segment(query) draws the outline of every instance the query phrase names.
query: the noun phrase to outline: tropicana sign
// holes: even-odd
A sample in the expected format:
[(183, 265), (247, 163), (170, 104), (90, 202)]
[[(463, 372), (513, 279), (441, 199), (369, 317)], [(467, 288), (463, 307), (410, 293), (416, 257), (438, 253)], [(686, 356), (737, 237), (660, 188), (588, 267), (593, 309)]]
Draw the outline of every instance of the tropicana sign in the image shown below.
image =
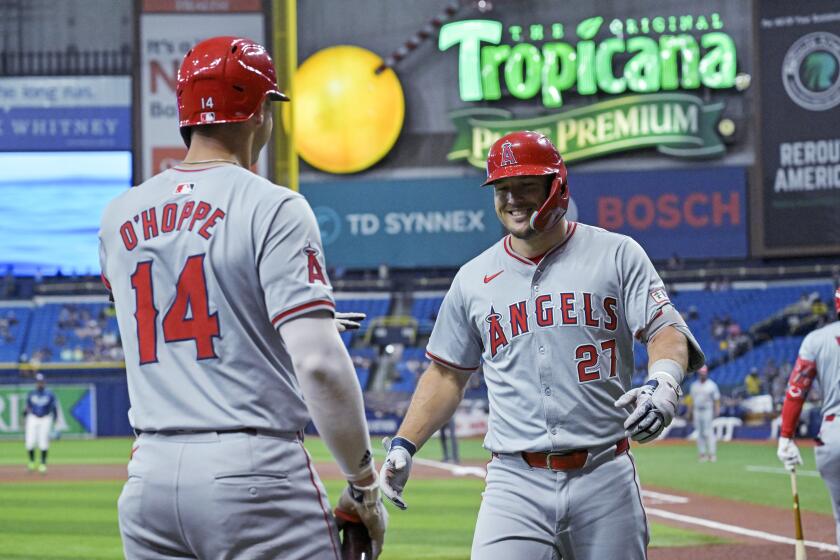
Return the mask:
[(571, 91), (581, 95), (641, 93), (529, 119), (515, 119), (507, 109), (485, 107), (455, 111), (452, 116), (459, 133), (449, 159), (467, 158), (473, 165), (482, 166), (487, 149), (496, 139), (511, 130), (528, 127), (549, 135), (557, 144), (567, 161), (589, 158), (613, 152), (652, 146), (669, 155), (707, 157), (725, 152), (716, 130), (723, 103), (704, 104), (699, 97), (688, 94), (687, 90), (732, 88), (736, 82), (736, 48), (733, 39), (725, 33), (719, 13), (707, 16), (663, 16), (635, 19), (613, 19), (607, 26), (613, 37), (595, 41), (606, 20), (599, 16), (583, 20), (576, 28), (577, 43), (568, 43), (564, 24), (511, 26), (507, 29), (513, 44), (502, 44), (503, 23), (493, 20), (469, 20), (453, 22), (442, 27), (439, 38), (439, 50), (459, 46), (459, 94), (465, 102), (484, 102), (502, 99), (502, 83), (513, 98), (528, 100), (539, 96), (543, 107), (550, 109), (562, 107)]

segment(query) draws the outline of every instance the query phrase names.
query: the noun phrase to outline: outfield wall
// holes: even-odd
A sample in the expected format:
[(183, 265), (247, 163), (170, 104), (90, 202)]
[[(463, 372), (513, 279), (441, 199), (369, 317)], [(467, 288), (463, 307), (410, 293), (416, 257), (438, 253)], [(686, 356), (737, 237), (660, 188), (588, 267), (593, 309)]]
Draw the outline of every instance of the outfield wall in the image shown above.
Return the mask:
[[(105, 374), (96, 376), (81, 374), (68, 375), (56, 374), (48, 375), (48, 388), (56, 393), (60, 409), (58, 415), (57, 427), (64, 437), (81, 438), (103, 436), (125, 436), (132, 434), (127, 415), (129, 404), (127, 385), (124, 375)], [(31, 379), (16, 377), (0, 379), (0, 438), (23, 438), (23, 413), (27, 393), (35, 388)]]

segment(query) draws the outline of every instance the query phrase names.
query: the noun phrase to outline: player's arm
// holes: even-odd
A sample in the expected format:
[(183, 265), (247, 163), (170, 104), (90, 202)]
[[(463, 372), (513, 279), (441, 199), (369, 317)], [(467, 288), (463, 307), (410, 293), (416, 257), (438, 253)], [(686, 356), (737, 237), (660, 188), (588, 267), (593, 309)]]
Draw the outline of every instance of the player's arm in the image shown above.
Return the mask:
[(463, 397), (469, 374), (445, 366), (433, 360), (420, 378), (403, 422), (395, 438), (386, 444), (387, 456), (380, 473), (380, 484), (383, 494), (401, 509), (408, 509), (401, 496), (409, 477), (413, 456), (428, 440), (428, 439), (452, 417)]
[(388, 516), (380, 497), (380, 492), (373, 461), (361, 389), (350, 357), (337, 331), (332, 313), (321, 310), (284, 322), (278, 329), (293, 363), (298, 381), (312, 419), (321, 437), (334, 457), (349, 484), (338, 500), (335, 516), (344, 518), (354, 515), (365, 525), (372, 542), (373, 558), (378, 557), (383, 545)]
[(656, 363), (662, 360), (669, 360), (675, 362), (684, 373), (688, 366), (689, 346), (687, 338), (673, 326), (665, 326), (648, 341), (649, 367), (649, 371), (653, 372)]
[(653, 441), (671, 422), (676, 413), (679, 397), (682, 393), (680, 386), (687, 371), (694, 371), (704, 364), (705, 356), (684, 320), (671, 303), (663, 284), (651, 262), (639, 244), (628, 238), (621, 247), (618, 257), (627, 325), (640, 341), (647, 344), (649, 356), (648, 381), (641, 387), (629, 390), (614, 403), (616, 407), (634, 407), (624, 424), (629, 436), (642, 443)]
[(462, 399), (470, 374), (479, 367), (482, 353), (481, 339), (468, 312), (468, 306), (461, 291), (459, 271), (442, 303), (427, 348), (427, 354), (432, 363), (420, 378), (405, 418), (395, 438), (387, 446), (388, 454), (380, 472), (380, 483), (383, 494), (401, 509), (407, 509), (401, 495), (409, 477), (413, 455), (428, 439), (452, 417)]
[(452, 417), (463, 398), (465, 388), (470, 376), (463, 372), (448, 368), (436, 362), (432, 362), (419, 379), (418, 385), (397, 436), (406, 439), (419, 449), (424, 445), (426, 441)]
[[(805, 348), (809, 340), (807, 336), (789, 378), (787, 391), (785, 397), (782, 410), (782, 420), (777, 451), (777, 456), (784, 464), (786, 468), (792, 470), (798, 465), (803, 463), (800, 453), (794, 441), (795, 433), (801, 412), (809, 391), (818, 372), (815, 361), (807, 358), (811, 356)], [(803, 356), (804, 352), (808, 357)]]
[(351, 359), (340, 338), (331, 315), (325, 311), (320, 311), (283, 323), (280, 327), (280, 334), (292, 359), (296, 375), (309, 411), (318, 432), (335, 458), (345, 477), (350, 481), (365, 486), (374, 481), (374, 469), (361, 389)]
[(799, 356), (790, 375), (782, 410), (782, 422), (780, 432), (781, 437), (790, 438), (794, 437), (803, 406), (817, 373), (816, 363), (812, 361)]

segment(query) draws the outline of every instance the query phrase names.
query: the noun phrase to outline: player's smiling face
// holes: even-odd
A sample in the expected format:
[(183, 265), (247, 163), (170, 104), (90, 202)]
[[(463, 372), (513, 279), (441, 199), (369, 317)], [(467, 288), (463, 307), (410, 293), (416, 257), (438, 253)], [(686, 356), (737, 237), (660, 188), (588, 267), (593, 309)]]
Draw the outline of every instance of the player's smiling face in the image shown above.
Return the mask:
[(499, 180), (494, 185), (494, 197), (496, 213), (505, 229), (514, 236), (523, 239), (529, 239), (538, 233), (530, 228), (530, 218), (542, 205), (546, 199), (550, 177), (540, 176), (518, 176)]

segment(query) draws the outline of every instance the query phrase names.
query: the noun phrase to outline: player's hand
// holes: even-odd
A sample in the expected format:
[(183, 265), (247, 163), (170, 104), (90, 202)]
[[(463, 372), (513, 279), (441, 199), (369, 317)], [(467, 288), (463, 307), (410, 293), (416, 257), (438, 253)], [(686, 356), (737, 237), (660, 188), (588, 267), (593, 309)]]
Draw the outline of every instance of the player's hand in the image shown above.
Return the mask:
[(334, 318), (335, 318), (336, 327), (339, 333), (342, 333), (348, 330), (357, 330), (361, 327), (361, 323), (366, 317), (366, 313), (356, 312), (335, 312)]
[(787, 470), (792, 471), (796, 468), (797, 465), (802, 465), (804, 463), (799, 450), (795, 442), (790, 438), (780, 437), (778, 441), (777, 455), (778, 459), (782, 462)]
[(336, 509), (341, 512), (345, 512), (358, 517), (365, 526), (371, 539), (372, 549), (372, 559), (378, 558), (381, 553), (388, 521), (388, 513), (380, 497), (380, 485), (374, 472), (374, 480), (369, 486), (358, 486), (350, 482), (340, 497)]
[(653, 373), (647, 383), (641, 387), (633, 389), (627, 392), (613, 404), (618, 408), (623, 408), (633, 404), (634, 410), (623, 424), (632, 439), (641, 443), (652, 441), (671, 423), (676, 413), (680, 390), (679, 385), (669, 373)]
[(380, 486), (383, 494), (395, 505), (402, 510), (407, 510), (407, 505), (402, 498), (402, 493), (408, 480), (412, 463), (412, 455), (406, 448), (400, 445), (392, 445), (390, 438), (385, 437), (382, 442), (388, 454), (380, 472)]

